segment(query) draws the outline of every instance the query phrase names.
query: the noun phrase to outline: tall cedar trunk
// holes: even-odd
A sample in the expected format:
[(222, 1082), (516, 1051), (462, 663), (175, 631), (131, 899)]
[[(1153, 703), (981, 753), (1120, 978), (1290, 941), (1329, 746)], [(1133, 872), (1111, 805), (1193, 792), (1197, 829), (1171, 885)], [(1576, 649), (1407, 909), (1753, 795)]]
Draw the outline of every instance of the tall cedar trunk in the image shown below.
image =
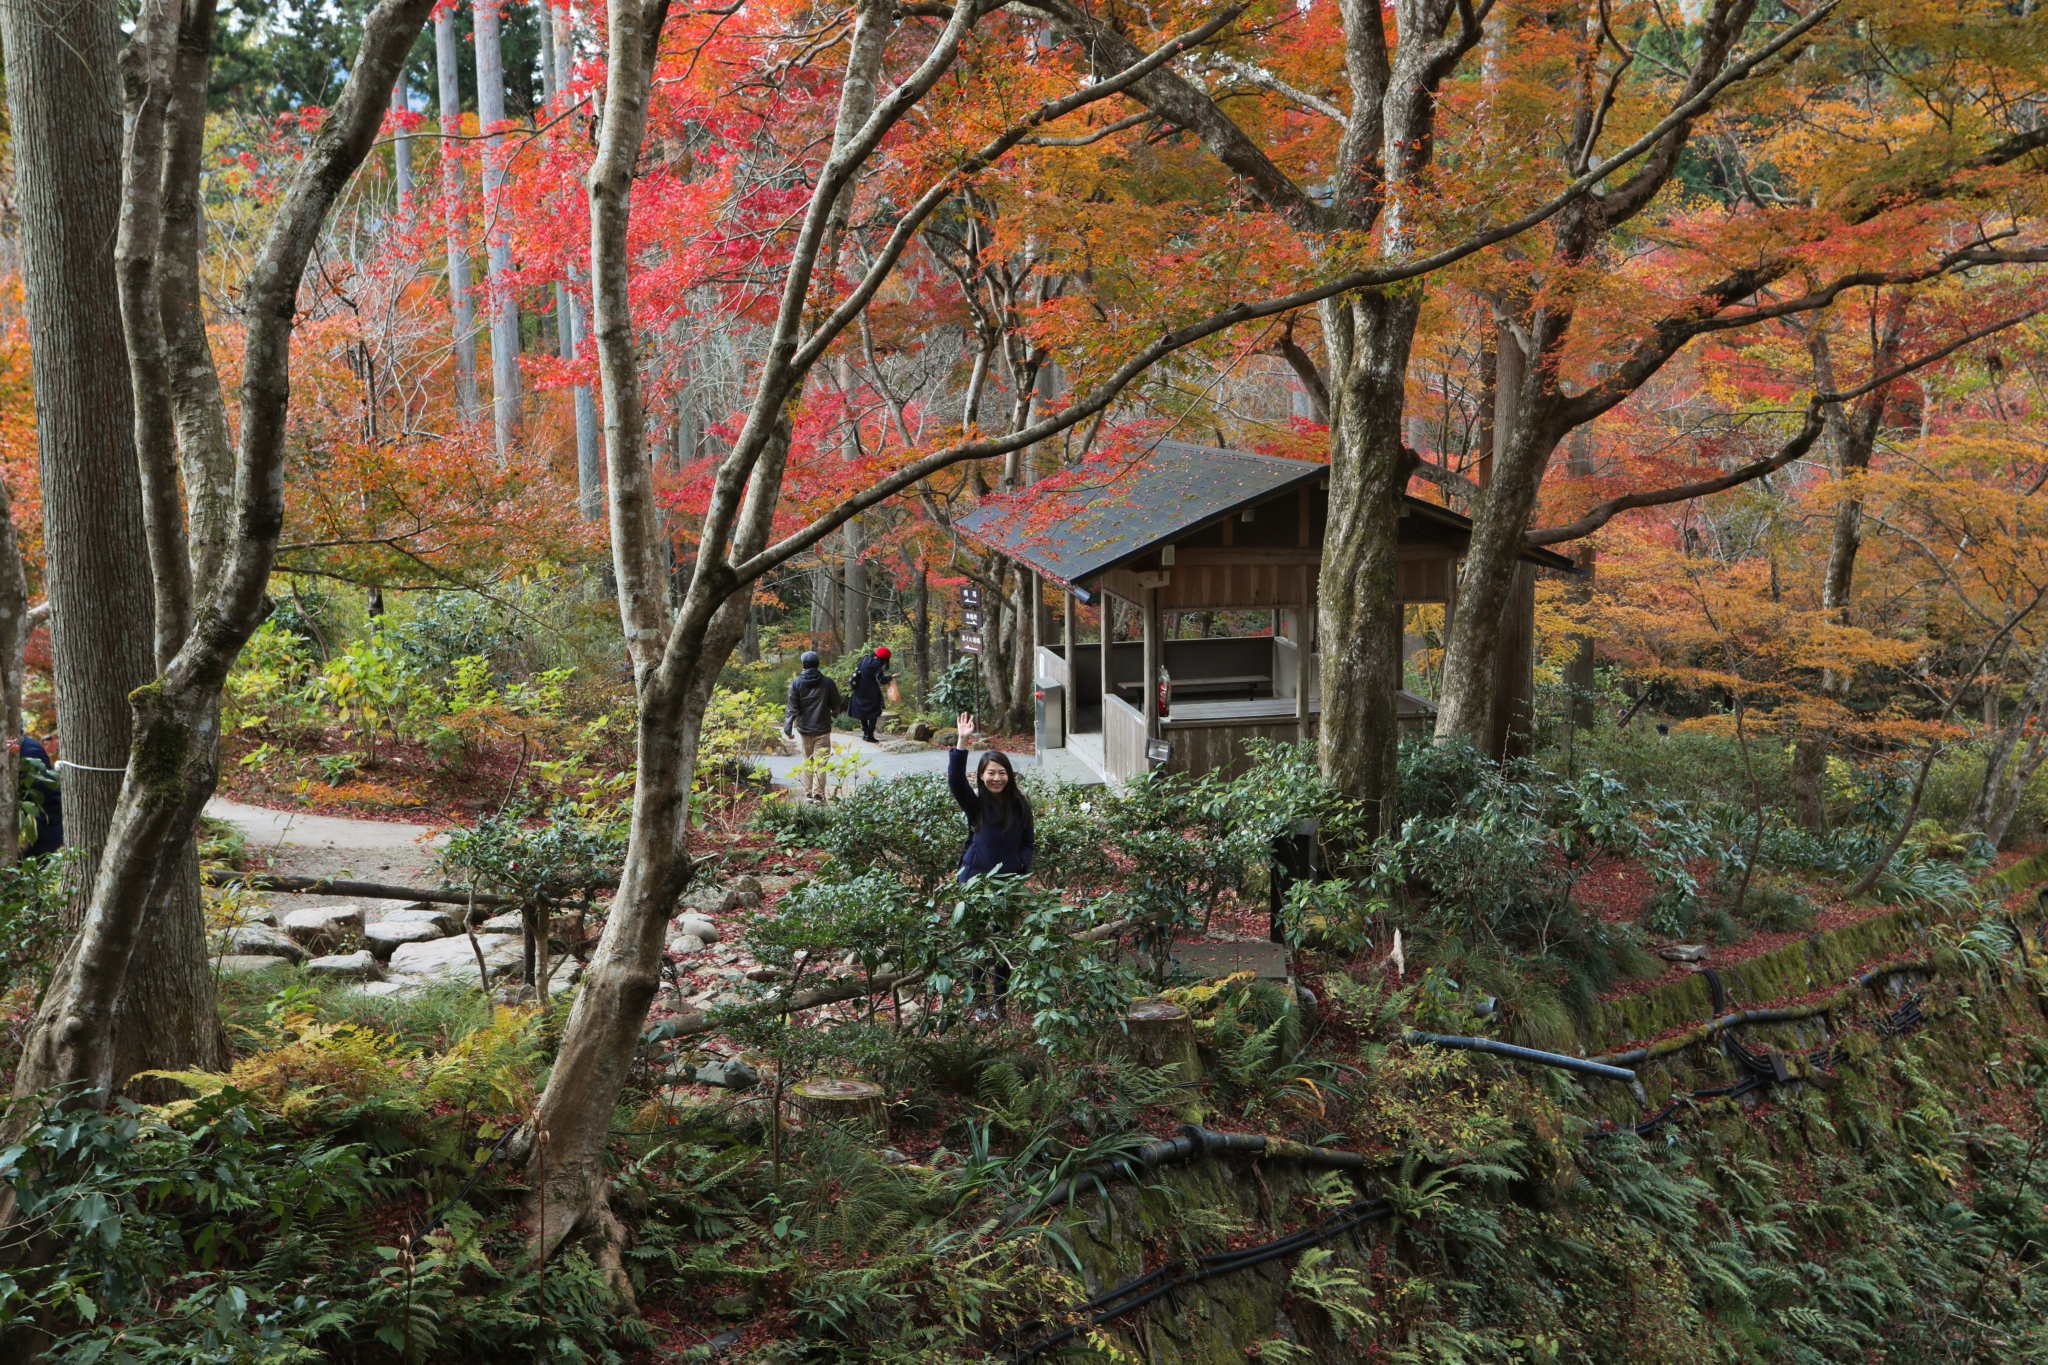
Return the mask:
[[(927, 567), (921, 560), (916, 567), (913, 630), (916, 697), (919, 709), (924, 709), (928, 704), (931, 669), (931, 653), (929, 574)], [(4, 563), (0, 563), (0, 571), (4, 571)]]
[[(100, 856), (113, 823), (131, 736), (129, 694), (153, 675), (154, 600), (133, 429), (134, 416), (112, 253), (119, 216), (121, 101), (116, 85), (117, 15), (110, 2), (79, 6), (15, 5), (0, 15), (17, 168), (24, 278), (37, 402), (46, 559), (67, 841), (84, 852), (86, 873), (64, 916), (68, 929), (79, 929), (98, 890)], [(118, 1087), (138, 1068), (216, 1064), (224, 1059), (207, 961), (195, 866), (191, 878), (168, 877), (166, 903), (140, 927), (142, 966), (109, 1002), (105, 1084)]]
[[(573, 392), (580, 511), (586, 520), (596, 521), (604, 518), (603, 451), (593, 390), (588, 384), (576, 385)], [(565, 358), (578, 354), (589, 336), (580, 290), (585, 278), (581, 269), (573, 258), (568, 266)], [(567, 4), (554, 9), (556, 92), (567, 92), (573, 78), (574, 54), (573, 18)]]
[[(1828, 403), (1824, 410), (1827, 432), (1834, 451), (1834, 474), (1837, 480), (1859, 481), (1869, 468), (1889, 393), (1888, 385), (1864, 397), (1851, 414), (1838, 403)], [(1822, 609), (1832, 621), (1845, 625), (1849, 622), (1856, 561), (1860, 549), (1863, 500), (1852, 493), (1839, 501), (1831, 525), (1829, 554), (1822, 583)], [(1803, 827), (1817, 831), (1827, 828), (1825, 781), (1829, 736), (1808, 732), (1796, 740), (1792, 766), (1794, 813)], [(1873, 370), (1883, 372), (1895, 363), (1903, 331), (1906, 295), (1895, 293), (1873, 356)], [(1826, 392), (1838, 388), (1826, 325), (1817, 323), (1809, 332), (1808, 347), (1818, 386)], [(1846, 704), (1853, 677), (1849, 672), (1824, 668), (1820, 682), (1821, 695), (1839, 706)]]
[(865, 557), (866, 547), (860, 518), (854, 518), (847, 523), (845, 529), (845, 587), (842, 597), (842, 635), (845, 653), (857, 655), (866, 647), (870, 618)]
[(509, 225), (502, 220), (508, 210), (502, 201), (506, 178), (504, 138), (498, 127), (506, 121), (504, 71), (501, 38), (500, 0), (475, 0), (471, 8), (476, 57), (477, 105), (480, 128), (490, 134), (484, 146), (482, 185), (487, 237), (489, 280), (487, 311), (490, 323), (493, 388), (493, 426), (499, 458), (508, 458), (519, 435), (521, 415), (520, 329), (518, 309), (512, 292)]
[[(393, 139), (394, 183), (396, 198), (402, 209), (413, 193), (410, 135), (404, 123), (395, 121)], [(393, 113), (402, 116), (410, 114), (407, 84), (402, 74), (392, 91), (391, 106)]]
[(1422, 300), (1417, 290), (1349, 294), (1321, 305), (1321, 317), (1329, 355), (1332, 411), (1330, 505), (1319, 584), (1320, 696), (1320, 764), (1340, 790), (1368, 804), (1382, 830), (1391, 828), (1398, 777), (1397, 692), (1401, 683), (1401, 608), (1396, 581), (1396, 550), (1401, 502), (1414, 460), (1401, 441), (1405, 373)]
[[(476, 335), (464, 210), (465, 178), (456, 149), (461, 144), (446, 140), (441, 145), (442, 189), (448, 205), (447, 269), (457, 404), (464, 421), (475, 419), (480, 407), (477, 373)], [(435, 19), (439, 111), (441, 132), (451, 138), (461, 135), (462, 127), (460, 42), (451, 12), (444, 12)]]
[[(374, 143), (402, 59), (431, 9), (431, 0), (384, 0), (367, 19), (357, 62), (341, 97), (312, 138), (268, 228), (243, 289), (246, 317), (234, 542), (218, 585), (167, 669), (132, 693), (132, 736), (125, 773), (93, 882), (91, 899), (36, 1011), (16, 1077), (17, 1096), (57, 1086), (79, 1086), (79, 1103), (106, 1103), (127, 1054), (118, 1032), (128, 1011), (147, 1020), (152, 1049), (194, 1017), (142, 1000), (173, 968), (177, 944), (152, 952), (189, 873), (192, 832), (217, 776), (215, 739), (221, 688), (236, 654), (260, 620), (282, 520), (283, 460), (289, 408), (289, 343), (304, 269), (330, 207)], [(71, 129), (96, 124), (78, 114), (99, 105), (76, 94), (91, 87), (74, 63), (101, 45), (111, 54), (112, 13), (81, 28), (74, 11), (54, 54), (38, 51), (38, 25), (15, 7), (2, 18), (18, 136), (57, 147), (65, 136), (49, 116), (57, 95), (45, 82), (64, 77)], [(23, 157), (28, 241), (59, 219), (67, 201), (51, 196), (46, 169)], [(95, 298), (91, 274), (82, 272), (63, 302), (73, 328), (102, 311), (79, 305)], [(127, 411), (126, 394), (106, 391), (101, 410)], [(102, 556), (122, 546), (101, 527), (95, 543)], [(78, 164), (90, 168), (95, 143), (71, 146)], [(61, 359), (62, 347), (43, 347), (37, 361)], [(45, 401), (69, 397), (63, 384), (51, 384)], [(189, 958), (204, 975), (204, 952), (195, 944)], [(204, 94), (203, 68), (188, 95)], [(74, 370), (58, 372), (71, 384), (84, 378)], [(104, 344), (98, 354), (120, 358), (122, 352)], [(120, 431), (101, 434), (112, 445)]]

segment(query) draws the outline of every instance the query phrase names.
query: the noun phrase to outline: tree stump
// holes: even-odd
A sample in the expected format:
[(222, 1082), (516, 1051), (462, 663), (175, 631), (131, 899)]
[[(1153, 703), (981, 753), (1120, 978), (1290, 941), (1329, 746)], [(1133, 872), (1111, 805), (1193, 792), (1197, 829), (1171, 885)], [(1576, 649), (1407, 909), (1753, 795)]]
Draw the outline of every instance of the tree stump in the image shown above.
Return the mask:
[(791, 1086), (787, 1092), (798, 1120), (812, 1119), (830, 1122), (853, 1132), (866, 1131), (881, 1135), (887, 1135), (888, 1119), (882, 1088), (869, 1082), (853, 1079), (820, 1077), (806, 1080)]
[(1156, 1068), (1179, 1066), (1182, 1080), (1189, 1082), (1200, 1081), (1204, 1073), (1195, 1038), (1192, 1017), (1186, 1009), (1169, 1001), (1156, 999), (1144, 999), (1133, 1002), (1126, 1015), (1126, 1052), (1133, 1060), (1144, 1066)]

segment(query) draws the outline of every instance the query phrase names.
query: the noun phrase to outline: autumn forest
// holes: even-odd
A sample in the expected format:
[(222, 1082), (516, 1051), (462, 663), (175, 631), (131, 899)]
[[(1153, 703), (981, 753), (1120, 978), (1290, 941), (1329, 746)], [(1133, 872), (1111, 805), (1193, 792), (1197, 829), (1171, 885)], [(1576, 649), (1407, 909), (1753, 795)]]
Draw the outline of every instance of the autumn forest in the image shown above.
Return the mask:
[(846, 8), (769, 0), (23, 0), (0, 9), (0, 726), (0, 1072), (0, 1359), (85, 1365), (477, 1362), (1338, 1365), (2048, 1362), (2048, 18), (2033, 0), (851, 0)]

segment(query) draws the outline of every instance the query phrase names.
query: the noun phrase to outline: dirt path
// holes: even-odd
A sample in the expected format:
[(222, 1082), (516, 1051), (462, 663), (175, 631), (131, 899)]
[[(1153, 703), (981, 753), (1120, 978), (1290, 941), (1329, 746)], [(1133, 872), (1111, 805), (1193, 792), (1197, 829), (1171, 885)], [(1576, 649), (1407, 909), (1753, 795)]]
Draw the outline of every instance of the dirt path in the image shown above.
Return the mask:
[[(262, 808), (215, 797), (207, 803), (206, 814), (238, 824), (247, 834), (251, 853), (262, 855), (265, 870), (280, 875), (339, 877), (413, 887), (435, 886), (434, 864), (446, 836), (436, 836), (429, 826), (382, 821), (364, 820)], [(282, 909), (353, 903), (360, 898), (279, 895), (262, 897)]]

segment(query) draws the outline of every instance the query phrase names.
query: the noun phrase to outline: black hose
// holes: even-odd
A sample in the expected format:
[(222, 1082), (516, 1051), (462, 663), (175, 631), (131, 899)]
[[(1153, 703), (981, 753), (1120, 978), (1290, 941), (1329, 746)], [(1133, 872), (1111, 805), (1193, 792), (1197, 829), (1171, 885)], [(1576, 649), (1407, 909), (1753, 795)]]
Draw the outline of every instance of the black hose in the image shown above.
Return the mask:
[[(1187, 1265), (1177, 1260), (1106, 1292), (1074, 1309), (1088, 1317), (1020, 1349), (1011, 1357), (1012, 1365), (1022, 1365), (1078, 1335), (1186, 1287), (1272, 1261), (1345, 1234), (1370, 1221), (1391, 1215), (1392, 1207), (1387, 1201), (1374, 1199), (1352, 1204), (1322, 1224), (1261, 1245), (1196, 1258), (1194, 1268), (1178, 1275)], [(1175, 1275), (1163, 1285), (1156, 1282)]]
[(1424, 1044), (1444, 1048), (1482, 1052), (1612, 1080), (1636, 1081), (1635, 1073), (1622, 1067), (1532, 1049), (1484, 1038), (1453, 1036), (1408, 1031), (1403, 1039), (1412, 1044)]

